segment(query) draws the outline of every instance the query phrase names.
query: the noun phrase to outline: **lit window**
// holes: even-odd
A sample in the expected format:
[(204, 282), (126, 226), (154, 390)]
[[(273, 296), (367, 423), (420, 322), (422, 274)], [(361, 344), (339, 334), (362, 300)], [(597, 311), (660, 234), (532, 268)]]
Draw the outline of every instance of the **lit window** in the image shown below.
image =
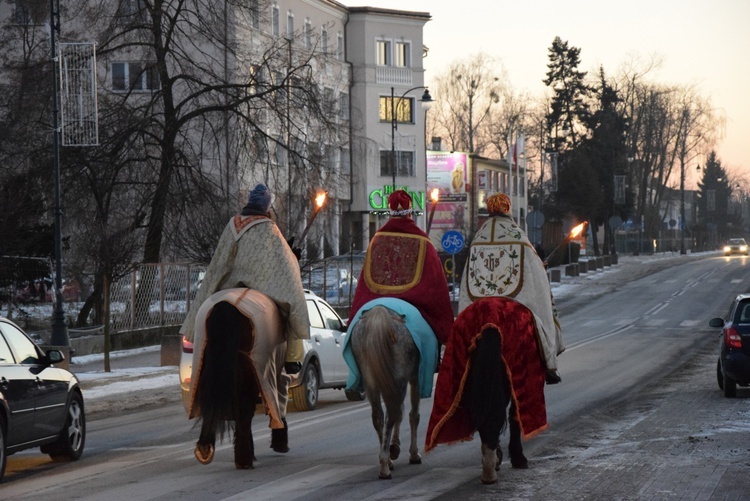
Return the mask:
[(381, 96), (379, 104), (379, 117), (381, 122), (390, 122), (393, 117), (391, 110), (392, 101), (395, 102), (396, 114), (396, 121), (399, 123), (414, 123), (413, 107), (414, 99), (409, 97), (403, 98), (395, 98), (393, 101), (390, 96)]

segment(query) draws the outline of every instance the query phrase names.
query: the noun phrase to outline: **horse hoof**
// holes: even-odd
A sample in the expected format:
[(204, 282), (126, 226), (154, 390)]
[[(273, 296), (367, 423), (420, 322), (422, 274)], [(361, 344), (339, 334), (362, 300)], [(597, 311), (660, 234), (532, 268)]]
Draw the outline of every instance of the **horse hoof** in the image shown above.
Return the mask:
[(384, 474), (381, 472), (379, 475), (379, 479), (386, 480), (388, 480), (392, 479), (392, 475), (390, 473)]
[(197, 460), (202, 464), (209, 464), (213, 460), (215, 449), (213, 444), (204, 444), (198, 443), (194, 449), (194, 453)]
[(485, 479), (484, 477), (484, 475), (481, 479), (482, 484), (487, 485), (497, 484), (497, 478), (496, 475), (494, 479), (492, 478)]
[(242, 464), (235, 462), (236, 469), (241, 470), (254, 469), (254, 467), (252, 463), (250, 464)]
[(277, 447), (272, 447), (273, 450), (278, 453), (286, 453), (290, 451), (290, 448), (287, 446), (275, 446)]
[(526, 457), (522, 455), (515, 457), (511, 456), (511, 464), (513, 468), (518, 469), (528, 469), (528, 461)]
[(410, 457), (409, 463), (412, 464), (422, 464), (422, 460), (421, 455), (417, 454), (416, 456), (412, 457)]
[(390, 458), (391, 460), (395, 460), (399, 458), (400, 452), (400, 446), (396, 444), (391, 444), (390, 449)]

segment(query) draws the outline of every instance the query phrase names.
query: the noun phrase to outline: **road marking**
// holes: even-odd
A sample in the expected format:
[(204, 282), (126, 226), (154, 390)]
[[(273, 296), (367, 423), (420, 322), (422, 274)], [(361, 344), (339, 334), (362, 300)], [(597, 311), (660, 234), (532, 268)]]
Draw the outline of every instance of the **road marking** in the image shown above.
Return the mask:
[(646, 322), (646, 325), (652, 327), (660, 326), (664, 325), (667, 321), (666, 319), (651, 319)]
[(481, 465), (479, 461), (477, 466), (473, 468), (435, 468), (408, 480), (381, 491), (374, 495), (367, 497), (362, 501), (369, 501), (403, 499), (407, 499), (411, 501), (430, 500), (459, 486), (474, 478), (478, 478), (481, 473)]
[(702, 322), (700, 321), (702, 320), (685, 320), (678, 324), (682, 327), (692, 327), (697, 325)]
[(293, 499), (300, 498), (310, 494), (311, 485), (317, 489), (351, 477), (374, 467), (370, 465), (366, 466), (361, 465), (351, 466), (332, 464), (323, 464), (265, 484), (256, 488), (244, 491), (223, 499), (226, 501), (235, 500), (260, 499)]

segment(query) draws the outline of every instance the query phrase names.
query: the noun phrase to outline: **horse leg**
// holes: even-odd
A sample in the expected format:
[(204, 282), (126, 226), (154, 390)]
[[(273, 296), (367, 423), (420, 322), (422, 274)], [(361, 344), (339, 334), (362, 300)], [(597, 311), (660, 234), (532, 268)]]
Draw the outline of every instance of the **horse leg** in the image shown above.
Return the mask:
[(254, 459), (254, 445), (252, 435), (252, 421), (255, 411), (256, 401), (259, 391), (255, 378), (252, 363), (246, 353), (240, 353), (237, 358), (240, 369), (237, 384), (237, 413), (235, 417), (234, 451), (235, 459), (235, 465), (237, 469), (252, 469)]
[(484, 484), (492, 484), (496, 483), (498, 477), (496, 468), (497, 464), (497, 454), (496, 452), (497, 448), (492, 448), (483, 441), (481, 446), (482, 462), (482, 469), (481, 482)]
[[(395, 406), (386, 404), (385, 427), (381, 444), (381, 448), (379, 457), (380, 469), (379, 478), (384, 479), (392, 479), (391, 470), (393, 470), (393, 462), (391, 456), (389, 444), (392, 444), (392, 440), (394, 433), (394, 428), (397, 429), (400, 425), (402, 412), (400, 407), (402, 403)], [(392, 408), (397, 406), (397, 409)]]
[(411, 432), (410, 455), (409, 464), (421, 464), (421, 457), (417, 443), (417, 431), (420, 419), (419, 408), (420, 398), (418, 377), (410, 383), (410, 391), (411, 409), (409, 415), (410, 430)]
[(203, 420), (201, 427), (201, 432), (199, 436), (199, 439), (194, 450), (195, 458), (202, 464), (209, 464), (213, 459), (215, 451), (216, 430), (211, 428), (210, 424), (207, 420)]
[(521, 438), (521, 433), (520, 424), (518, 420), (515, 402), (511, 402), (510, 411), (510, 430), (509, 453), (511, 460), (511, 464), (513, 468), (522, 469), (528, 469), (528, 461), (523, 452), (523, 448)]

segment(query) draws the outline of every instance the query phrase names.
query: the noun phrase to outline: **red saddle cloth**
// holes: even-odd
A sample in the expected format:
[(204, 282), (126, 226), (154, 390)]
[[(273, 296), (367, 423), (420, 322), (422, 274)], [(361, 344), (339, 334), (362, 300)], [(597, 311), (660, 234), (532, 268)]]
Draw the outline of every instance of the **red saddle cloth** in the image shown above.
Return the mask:
[(508, 298), (487, 298), (472, 303), (457, 318), (450, 333), (436, 383), (433, 407), (428, 426), (425, 451), (429, 451), (442, 442), (448, 444), (471, 440), (476, 431), (472, 426), (468, 410), (463, 401), (468, 382), (471, 358), (483, 330), (488, 324), (496, 327), (501, 334), (501, 352), (511, 384), (511, 389), (523, 438), (527, 439), (547, 429), (546, 407), (544, 397), (545, 372), (536, 338), (536, 329), (533, 316), (526, 307)]

